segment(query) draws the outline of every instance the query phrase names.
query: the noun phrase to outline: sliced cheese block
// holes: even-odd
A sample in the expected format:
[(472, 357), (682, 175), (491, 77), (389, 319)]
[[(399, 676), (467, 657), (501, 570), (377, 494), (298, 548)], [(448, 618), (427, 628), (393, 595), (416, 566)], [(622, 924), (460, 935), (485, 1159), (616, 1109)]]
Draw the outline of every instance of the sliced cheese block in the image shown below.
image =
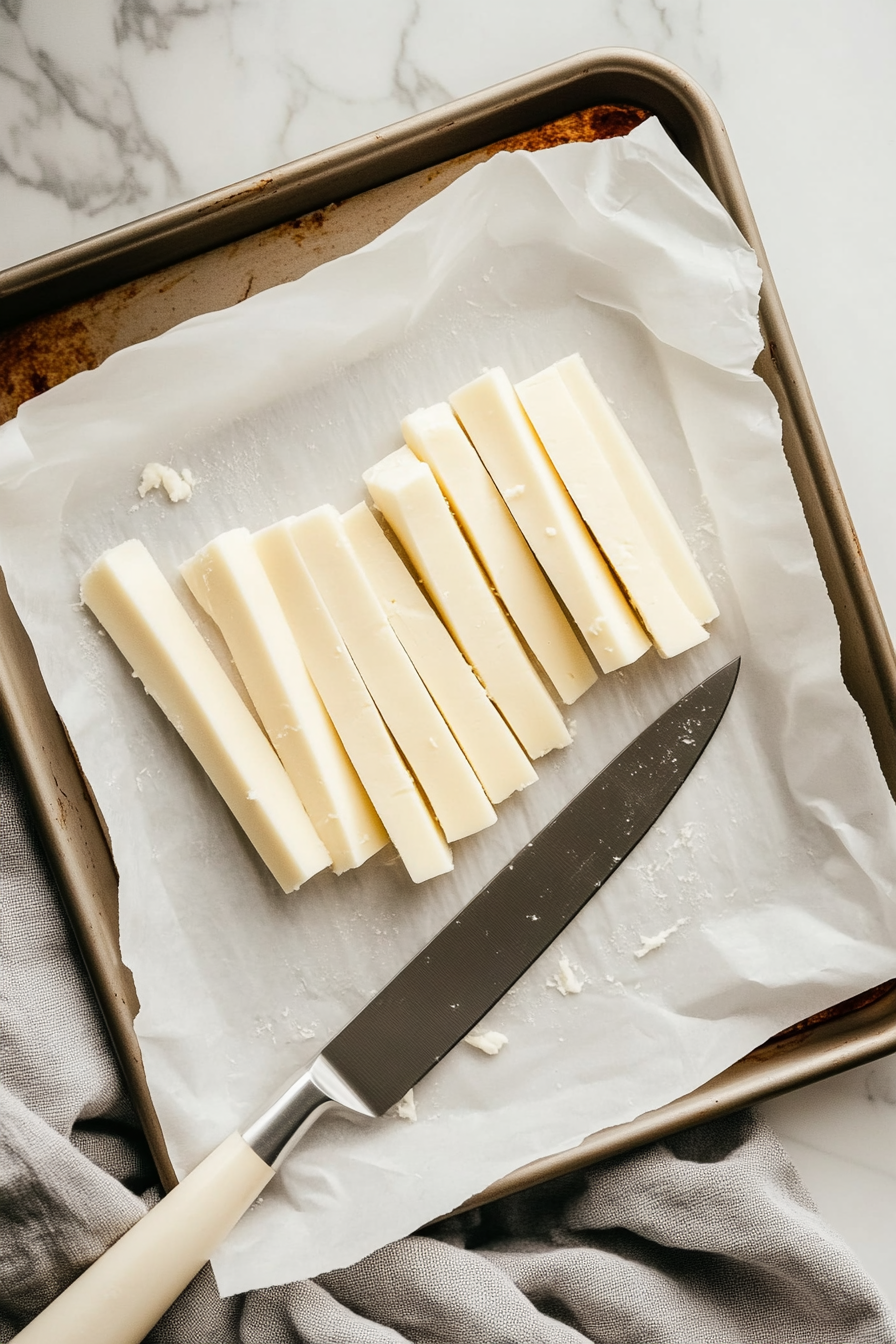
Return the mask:
[(453, 869), (451, 852), (392, 739), (292, 539), (292, 519), (288, 519), (255, 535), (254, 543), (313, 680), (351, 760), (412, 880), (419, 883)]
[(337, 510), (326, 504), (293, 521), (292, 537), (375, 703), (428, 800), (449, 842), (482, 830), (496, 821), (496, 815), (481, 785), (392, 628), (349, 541)]
[(141, 541), (130, 540), (104, 553), (84, 575), (81, 590), (83, 601), (98, 618), (146, 688), (186, 742), (268, 868), (285, 891), (293, 891), (314, 874), (330, 865), (330, 859), (271, 745)]
[(616, 415), (594, 382), (580, 354), (576, 354), (559, 361), (556, 367), (598, 443), (627, 498), (631, 508), (661, 560), (663, 567), (682, 598), (701, 623), (708, 623), (718, 615), (718, 609), (708, 584), (697, 564), (679, 527), (648, 470)]
[(448, 405), (444, 403), (417, 411), (401, 422), (405, 441), (417, 457), (429, 465), (471, 544), (514, 623), (564, 703), (571, 704), (593, 684), (597, 675), (502, 497)]
[(571, 614), (603, 671), (608, 672), (632, 663), (650, 648), (650, 643), (583, 522), (538, 439), (504, 370), (494, 368), (460, 389), (449, 400), (549, 579)]
[(237, 529), (216, 538), (181, 567), (182, 574), (197, 601), (219, 627), (263, 725), (331, 858), (336, 874), (358, 866), (387, 843), (388, 838), (364, 790), (309, 675), (281, 607), (246, 529)]
[(553, 366), (516, 385), (517, 395), (550, 459), (663, 658), (672, 657), (706, 640), (709, 636), (671, 582), (633, 512), (626, 497), (558, 369)]
[(539, 757), (554, 748), (568, 745), (570, 738), (565, 723), (525, 653), (460, 530), (429, 467), (404, 446), (362, 475), (373, 499), (400, 540), (443, 619), (491, 697), (531, 757)]
[(492, 803), (497, 803), (536, 780), (535, 770), (450, 635), (367, 506), (363, 502), (342, 516), (346, 533), (392, 627), (471, 764)]

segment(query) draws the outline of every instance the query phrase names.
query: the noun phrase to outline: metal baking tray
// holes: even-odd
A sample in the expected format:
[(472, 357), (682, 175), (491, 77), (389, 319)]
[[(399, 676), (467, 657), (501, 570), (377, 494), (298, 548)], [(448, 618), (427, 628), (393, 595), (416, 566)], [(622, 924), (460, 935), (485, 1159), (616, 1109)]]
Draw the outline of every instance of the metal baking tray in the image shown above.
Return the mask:
[[(626, 133), (647, 116), (655, 114), (736, 221), (756, 252), (764, 273), (760, 317), (765, 346), (756, 367), (777, 398), (784, 426), (784, 450), (799, 492), (841, 630), (843, 677), (866, 716), (885, 777), (896, 794), (896, 661), (772, 278), (745, 191), (721, 119), (706, 95), (680, 69), (645, 53), (610, 49), (588, 52), (22, 265), (0, 273), (0, 358), (8, 379), (0, 391), (0, 419), (10, 418), (23, 401), (136, 341), (144, 340), (196, 314), (227, 306), (361, 246), (478, 161), (502, 149), (529, 149)], [(39, 674), (33, 650), (0, 579), (0, 715), (50, 862), (163, 1182), (170, 1187), (175, 1180), (145, 1079), (133, 1019), (138, 1006), (132, 979), (120, 959), (117, 932), (117, 882), (103, 824)], [(896, 982), (890, 982), (783, 1032), (693, 1093), (631, 1122), (597, 1133), (574, 1150), (537, 1161), (506, 1177), (463, 1206), (473, 1206), (896, 1050)]]

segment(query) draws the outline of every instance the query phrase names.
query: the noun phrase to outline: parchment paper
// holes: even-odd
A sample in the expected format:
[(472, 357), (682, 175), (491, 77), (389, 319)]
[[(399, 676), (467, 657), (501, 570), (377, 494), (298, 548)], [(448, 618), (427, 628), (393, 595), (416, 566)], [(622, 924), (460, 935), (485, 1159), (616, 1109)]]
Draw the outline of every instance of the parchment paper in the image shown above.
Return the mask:
[[(121, 879), (121, 942), (143, 1006), (136, 1022), (148, 1077), (176, 1169), (184, 1173), (325, 1041), (644, 724), (709, 671), (739, 652), (744, 666), (732, 706), (702, 763), (649, 836), (600, 895), (486, 1020), (510, 1040), (494, 1059), (461, 1045), (417, 1088), (418, 1123), (332, 1113), (313, 1130), (214, 1259), (224, 1294), (311, 1275), (351, 1261), (448, 1210), (504, 1172), (686, 1093), (790, 1022), (896, 974), (894, 812), (861, 714), (840, 682), (838, 632), (783, 453), (774, 399), (750, 371), (759, 347), (756, 262), (731, 220), (653, 120), (624, 139), (500, 156), (474, 169), (363, 250), (236, 307), (193, 320), (26, 404), (0, 440), (0, 556), (12, 594), (109, 827)], [(288, 898), (266, 876), (209, 784), (78, 600), (78, 577), (103, 549), (133, 535), (144, 540), (198, 618), (175, 566), (220, 530), (241, 524), (254, 528), (327, 500), (344, 509), (363, 497), (360, 471), (399, 444), (398, 418), (499, 362), (517, 379), (579, 349), (628, 426), (709, 573), (722, 613), (707, 644), (669, 663), (653, 655), (600, 681), (567, 715), (577, 726), (573, 746), (538, 763), (539, 783), (501, 807), (497, 826), (455, 847), (456, 872), (415, 888), (390, 850), (339, 880), (325, 873)], [(149, 459), (190, 467), (201, 482), (188, 505), (135, 494), (141, 468)], [(561, 949), (588, 979), (582, 994), (565, 998), (548, 985)], [(639, 959), (643, 939), (674, 928), (663, 944)]]

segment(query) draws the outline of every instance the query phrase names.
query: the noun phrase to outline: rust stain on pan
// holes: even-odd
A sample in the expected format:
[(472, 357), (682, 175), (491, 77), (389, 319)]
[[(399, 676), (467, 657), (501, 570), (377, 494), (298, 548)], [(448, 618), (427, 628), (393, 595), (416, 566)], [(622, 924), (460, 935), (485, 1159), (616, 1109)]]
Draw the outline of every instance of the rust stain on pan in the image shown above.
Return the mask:
[(626, 135), (651, 114), (633, 105), (620, 104), (616, 105), (603, 105), (578, 111), (536, 128), (494, 143), (489, 149), (490, 154), (505, 150), (519, 150), (534, 151), (574, 141), (591, 141)]
[[(13, 417), (22, 403), (61, 383), (78, 372), (94, 368), (125, 342), (116, 340), (122, 316), (146, 288), (146, 281), (134, 281), (92, 297), (68, 308), (36, 318), (0, 333), (0, 423)], [(163, 279), (152, 277), (153, 288), (162, 295), (188, 277), (163, 271)]]
[(0, 366), (4, 371), (0, 394), (12, 413), (23, 402), (45, 391), (85, 368), (93, 368), (98, 361), (88, 320), (89, 314), (77, 315), (69, 309), (21, 325), (0, 336)]
[(235, 202), (250, 200), (266, 191), (273, 184), (274, 178), (270, 176), (266, 176), (254, 180), (239, 192), (230, 192), (219, 200), (214, 201), (207, 204), (197, 211), (197, 215), (204, 216), (212, 214), (225, 207), (231, 208)]
[(849, 1014), (871, 1006), (892, 992), (896, 986), (896, 980), (891, 980), (821, 1011), (776, 1034), (767, 1041), (763, 1047), (789, 1040), (825, 1023), (835, 1021)]
[(342, 205), (343, 201), (335, 201), (324, 207), (274, 226), (266, 232), (265, 237), (269, 239), (281, 238), (289, 241), (292, 245), (300, 247), (317, 244), (325, 235), (329, 226)]
[(157, 291), (160, 294), (165, 294), (188, 279), (191, 272), (178, 268), (178, 273), (173, 275), (168, 279), (158, 284)]
[(322, 228), (327, 220), (338, 207), (338, 202), (323, 208), (289, 221), (285, 224), (280, 226), (281, 230), (289, 231), (294, 235), (297, 241), (301, 241), (303, 236), (314, 234)]
[[(576, 141), (588, 142), (626, 135), (651, 115), (646, 109), (628, 104), (604, 104), (577, 111), (561, 118), (495, 142), (484, 148), (459, 157), (452, 163), (481, 162), (500, 152), (528, 151), (532, 152)], [(428, 177), (431, 182), (442, 175), (446, 165), (441, 164), (429, 171)]]

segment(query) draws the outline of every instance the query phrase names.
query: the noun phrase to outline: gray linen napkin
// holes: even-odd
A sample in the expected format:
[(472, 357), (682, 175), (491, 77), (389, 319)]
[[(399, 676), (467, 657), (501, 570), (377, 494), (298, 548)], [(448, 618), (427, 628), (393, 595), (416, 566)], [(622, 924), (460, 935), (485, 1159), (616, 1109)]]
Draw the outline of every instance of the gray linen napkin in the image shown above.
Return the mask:
[[(756, 1117), (744, 1112), (464, 1215), (383, 1248), (354, 1266), (303, 1282), (220, 1300), (208, 1265), (148, 1337), (152, 1344), (330, 1344), (566, 1344), (586, 1340), (618, 1344), (877, 1344), (896, 1340), (896, 1324), (880, 1294), (839, 1238), (822, 1222), (774, 1135)], [(131, 1110), (97, 1009), (3, 751), (0, 755), (0, 1341), (6, 1341), (160, 1197), (151, 1161)]]

